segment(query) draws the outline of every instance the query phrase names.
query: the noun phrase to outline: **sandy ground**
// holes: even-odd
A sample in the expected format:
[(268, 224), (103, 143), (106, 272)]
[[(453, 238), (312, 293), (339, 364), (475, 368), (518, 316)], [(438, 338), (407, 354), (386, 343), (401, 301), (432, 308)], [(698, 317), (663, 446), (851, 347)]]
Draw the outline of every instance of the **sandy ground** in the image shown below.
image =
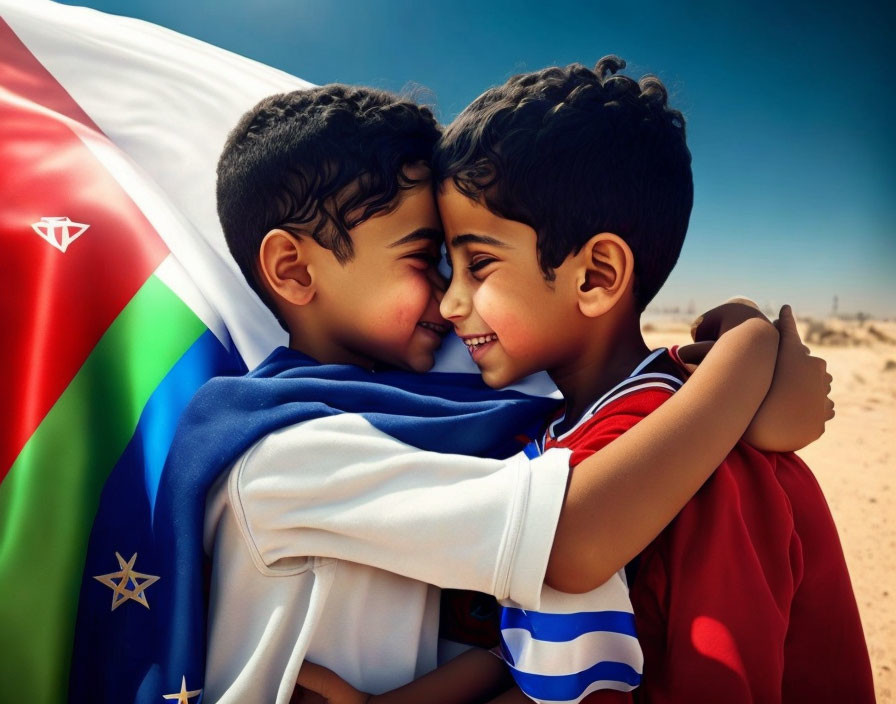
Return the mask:
[[(870, 654), (878, 700), (882, 704), (896, 702), (896, 322), (828, 320), (800, 322), (801, 333), (814, 354), (825, 358), (834, 380), (831, 394), (835, 404), (836, 418), (828, 423), (823, 437), (799, 453), (814, 471), (826, 495), (839, 530), (861, 614)], [(687, 325), (656, 319), (645, 326), (645, 338), (652, 347), (678, 343), (687, 338)]]

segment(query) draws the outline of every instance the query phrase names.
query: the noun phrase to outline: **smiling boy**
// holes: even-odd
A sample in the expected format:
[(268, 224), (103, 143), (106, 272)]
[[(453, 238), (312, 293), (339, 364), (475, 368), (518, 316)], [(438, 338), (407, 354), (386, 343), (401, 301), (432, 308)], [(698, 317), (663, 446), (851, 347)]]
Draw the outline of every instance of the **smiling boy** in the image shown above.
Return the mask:
[[(636, 82), (617, 73), (624, 63), (608, 56), (592, 71), (577, 65), (518, 76), (482, 95), (449, 126), (435, 151), (437, 197), (454, 274), (440, 308), (467, 346), (486, 383), (498, 389), (539, 370), (547, 370), (567, 402), (563, 414), (552, 422), (533, 452), (571, 448), (573, 465), (619, 445), (688, 391), (685, 368), (675, 351), (649, 350), (641, 337), (639, 317), (675, 265), (685, 236), (694, 192), (682, 115), (666, 106), (666, 91), (655, 77)], [(502, 653), (519, 687), (505, 692), (495, 702), (661, 701), (686, 702), (866, 701), (870, 690), (870, 671), (854, 600), (833, 523), (822, 496), (808, 469), (792, 455), (763, 454), (741, 443), (669, 527), (632, 563), (632, 619), (628, 581), (621, 571), (584, 594), (564, 594), (545, 586), (538, 609), (506, 599), (502, 613)], [(501, 668), (488, 652), (471, 651), (398, 690), (371, 697), (314, 664), (304, 667), (300, 682), (335, 704), (451, 703), (481, 701), (501, 685)], [(823, 395), (780, 394), (773, 389), (762, 407), (800, 425), (801, 439), (781, 439), (760, 414), (748, 432), (750, 439), (771, 438), (779, 450), (803, 445), (819, 436), (833, 408)], [(781, 312), (782, 343), (775, 380), (797, 383), (807, 368), (830, 381), (823, 364), (801, 345), (789, 308)], [(652, 518), (633, 504), (620, 517), (595, 504), (587, 526), (597, 533), (623, 532)], [(577, 554), (555, 546), (555, 552), (585, 568), (599, 553), (587, 548)], [(717, 337), (720, 323), (710, 315), (698, 328), (699, 337)], [(602, 470), (578, 465), (572, 477), (600, 479)], [(643, 686), (629, 693), (642, 680), (634, 620), (645, 653)], [(851, 645), (843, 668), (835, 668), (841, 638)], [(697, 443), (713, 441), (714, 430), (709, 422), (694, 436)], [(650, 493), (656, 486), (631, 478), (629, 489)], [(719, 393), (726, 395), (751, 382), (740, 378)], [(588, 591), (558, 579), (552, 582), (569, 592)], [(824, 673), (809, 673), (820, 659), (829, 663)], [(743, 316), (757, 315), (750, 307), (732, 304)]]
[[(499, 388), (537, 370), (546, 370), (563, 394), (566, 408), (545, 430), (540, 449), (568, 447), (574, 464), (600, 450), (664, 405), (686, 376), (677, 354), (647, 349), (640, 332), (639, 316), (673, 269), (684, 239), (694, 194), (682, 114), (668, 107), (665, 87), (653, 76), (636, 81), (619, 73), (625, 62), (609, 55), (591, 71), (579, 64), (521, 75), (485, 93), (460, 114), (441, 139), (434, 163), (440, 182), (438, 200), (454, 273), (440, 309), (468, 346), (488, 385)], [(642, 686), (631, 695), (597, 691), (587, 701), (634, 699), (651, 702), (811, 702), (874, 701), (870, 667), (859, 616), (836, 531), (823, 495), (808, 468), (793, 454), (763, 454), (741, 442), (673, 522), (632, 565), (631, 597), (645, 659)], [(538, 640), (545, 623), (568, 622), (570, 630), (594, 604), (560, 600), (560, 613), (542, 616), (510, 607), (503, 611), (504, 653), (521, 688), (537, 701), (574, 700), (602, 686), (614, 648), (596, 641), (590, 658), (583, 656), (584, 642), (572, 650)], [(830, 404), (824, 417), (808, 418), (809, 441), (833, 414)], [(796, 334), (790, 310), (782, 310), (782, 335)], [(789, 413), (799, 417), (806, 409), (796, 405)], [(785, 360), (776, 371), (787, 374)]]
[(450, 328), (439, 313), (438, 295), (445, 285), (437, 271), (442, 241), (441, 225), (429, 185), (429, 168), (420, 162), (402, 166), (404, 177), (414, 186), (396, 195), (401, 204), (380, 218), (368, 218), (351, 228), (350, 258), (343, 259), (311, 237), (297, 237), (286, 229), (272, 229), (260, 244), (259, 265), (271, 294), (292, 304), (281, 306), (279, 315), (290, 334), (289, 346), (317, 360), (366, 367), (395, 367), (423, 373), (433, 366), (435, 353)]

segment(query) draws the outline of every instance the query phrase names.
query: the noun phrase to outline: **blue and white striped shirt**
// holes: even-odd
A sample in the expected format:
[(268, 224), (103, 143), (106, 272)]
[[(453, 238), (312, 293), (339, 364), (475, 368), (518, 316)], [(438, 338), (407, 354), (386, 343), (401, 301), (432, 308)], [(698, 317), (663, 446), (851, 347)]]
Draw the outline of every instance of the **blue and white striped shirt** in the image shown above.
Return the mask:
[[(636, 635), (635, 620), (624, 570), (620, 570), (608, 582), (585, 594), (566, 594), (544, 586), (539, 611), (526, 611), (511, 602), (502, 602), (501, 629), (501, 647), (503, 655), (518, 686), (528, 697), (537, 702), (574, 704), (598, 689), (630, 691), (640, 684), (643, 667), (643, 655)], [(597, 400), (573, 427), (558, 437), (553, 437), (554, 429), (563, 419), (559, 419), (550, 426), (545, 440), (562, 441), (610, 403), (631, 394), (657, 387), (673, 393), (682, 385), (680, 380), (668, 374), (646, 371), (652, 362), (665, 353), (664, 348), (650, 354), (629, 376)], [(531, 459), (539, 455), (544, 446), (542, 441), (541, 446), (532, 442), (525, 450)]]
[(624, 573), (620, 571), (604, 584), (586, 594), (566, 594), (547, 587), (543, 588), (540, 611), (526, 611), (504, 601), (501, 619), (501, 644), (503, 655), (517, 684), (524, 693), (536, 702), (578, 702), (588, 694), (599, 689), (631, 690), (640, 683), (643, 664), (643, 656), (635, 632), (634, 617)]

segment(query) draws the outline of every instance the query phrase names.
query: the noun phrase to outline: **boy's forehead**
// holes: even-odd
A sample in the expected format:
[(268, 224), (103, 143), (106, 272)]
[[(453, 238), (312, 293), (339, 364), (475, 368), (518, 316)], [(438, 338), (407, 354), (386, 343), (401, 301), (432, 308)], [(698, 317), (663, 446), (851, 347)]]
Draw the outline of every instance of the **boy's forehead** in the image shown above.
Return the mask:
[(427, 181), (401, 191), (392, 206), (364, 220), (350, 230), (349, 233), (356, 245), (361, 245), (360, 238), (373, 238), (379, 247), (398, 248), (417, 242), (429, 240), (440, 244), (443, 240), (443, 232), (431, 187)]
[(509, 222), (488, 209), (483, 200), (476, 200), (463, 193), (450, 181), (442, 183), (436, 191), (436, 198), (438, 209), (446, 235), (446, 241), (450, 246), (452, 237), (468, 230), (477, 231), (489, 231), (500, 227), (502, 223)]

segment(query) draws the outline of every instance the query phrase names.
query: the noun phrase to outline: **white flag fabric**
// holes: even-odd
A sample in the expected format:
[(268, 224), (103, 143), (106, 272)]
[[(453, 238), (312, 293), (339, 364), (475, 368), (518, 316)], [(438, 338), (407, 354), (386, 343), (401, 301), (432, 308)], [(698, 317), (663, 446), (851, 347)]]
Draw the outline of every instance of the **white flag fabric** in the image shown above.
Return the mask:
[(227, 134), (245, 111), (269, 94), (305, 88), (312, 84), (270, 67), (147, 22), (42, 0), (15, 2), (0, 0), (0, 17), (117, 148), (117, 153), (101, 153), (101, 158), (153, 224), (176, 259), (183, 265), (222, 321), (250, 369), (286, 338), (271, 314), (250, 291), (229, 254), (218, 221), (215, 204), (215, 167)]
[[(246, 284), (227, 251), (215, 209), (215, 166), (227, 134), (242, 114), (265, 95), (308, 87), (307, 82), (191, 38), (140, 21), (41, 0), (0, 0), (0, 247), (0, 319), (5, 333), (0, 358), (7, 381), (0, 399), (0, 644), (0, 701), (63, 702), (66, 698), (74, 632), (92, 522), (108, 486), (124, 477), (145, 483), (143, 506), (128, 506), (128, 517), (139, 521), (150, 515), (155, 489), (177, 420), (190, 395), (209, 377), (254, 366), (287, 336)], [(117, 564), (111, 552), (89, 576), (114, 574)], [(133, 582), (112, 577), (102, 589), (121, 595)], [(139, 609), (152, 607), (152, 588), (134, 593)], [(143, 568), (138, 555), (132, 575)]]

